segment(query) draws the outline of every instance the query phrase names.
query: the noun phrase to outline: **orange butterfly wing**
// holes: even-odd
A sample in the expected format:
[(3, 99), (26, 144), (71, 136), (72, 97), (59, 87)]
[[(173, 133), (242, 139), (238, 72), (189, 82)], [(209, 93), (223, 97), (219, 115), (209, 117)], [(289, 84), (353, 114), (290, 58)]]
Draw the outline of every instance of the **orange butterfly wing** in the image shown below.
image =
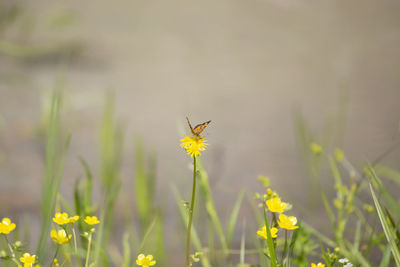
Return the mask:
[(211, 121), (212, 120), (205, 122), (201, 124), (196, 125), (193, 129), (192, 132), (194, 135), (199, 137), (200, 135), (203, 131), (208, 125)]
[(193, 128), (188, 118), (186, 117), (188, 123), (192, 133), (195, 136), (200, 137), (200, 135), (207, 126), (211, 121), (211, 120), (208, 121), (197, 125)]

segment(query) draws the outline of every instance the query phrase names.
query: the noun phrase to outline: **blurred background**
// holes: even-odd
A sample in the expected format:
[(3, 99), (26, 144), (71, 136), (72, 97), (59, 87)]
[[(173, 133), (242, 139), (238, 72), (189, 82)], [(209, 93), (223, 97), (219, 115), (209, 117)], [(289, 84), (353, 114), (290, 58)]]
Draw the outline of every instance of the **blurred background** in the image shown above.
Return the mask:
[[(310, 180), (303, 149), (312, 141), (322, 145), (325, 152), (337, 147), (343, 149), (347, 159), (356, 165), (377, 160), (394, 168), (399, 168), (398, 130), (400, 109), (400, 2), (394, 0), (314, 1), (310, 0), (198, 1), (80, 1), (20, 1), (2, 0), (0, 7), (0, 217), (27, 218), (38, 228), (45, 145), (42, 127), (48, 114), (50, 97), (54, 88), (62, 91), (61, 125), (64, 136), (72, 133), (60, 189), (66, 199), (71, 200), (75, 181), (85, 175), (79, 157), (85, 158), (94, 174), (94, 184), (98, 183), (101, 161), (99, 148), (103, 115), (107, 100), (114, 105), (116, 126), (121, 127), (124, 137), (120, 176), (123, 184), (116, 209), (116, 218), (124, 218), (134, 209), (135, 140), (140, 140), (148, 153), (155, 153), (157, 161), (156, 201), (164, 211), (167, 239), (171, 238), (169, 250), (178, 253), (183, 251), (183, 242), (172, 236), (182, 230), (170, 184), (176, 185), (185, 199), (189, 199), (191, 185), (190, 160), (179, 146), (179, 139), (189, 130), (185, 120), (186, 115), (195, 124), (212, 119), (204, 134), (210, 145), (201, 158), (208, 173), (215, 202), (224, 221), (241, 189), (251, 194), (261, 190), (256, 177), (261, 174), (271, 178), (271, 186), (290, 202), (296, 202), (296, 214), (302, 220), (314, 215), (302, 213), (310, 201), (308, 195), (315, 185)], [(321, 170), (321, 183), (331, 183)], [(314, 213), (318, 213), (321, 207), (317, 203)], [(246, 216), (246, 208), (241, 212)]]

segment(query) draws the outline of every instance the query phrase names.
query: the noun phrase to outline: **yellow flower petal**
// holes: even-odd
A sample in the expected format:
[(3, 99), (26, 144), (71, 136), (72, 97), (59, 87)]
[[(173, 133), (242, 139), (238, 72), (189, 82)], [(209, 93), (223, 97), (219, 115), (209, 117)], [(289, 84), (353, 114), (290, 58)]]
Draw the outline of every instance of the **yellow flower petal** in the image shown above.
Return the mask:
[(54, 217), (53, 220), (56, 223), (60, 225), (63, 225), (69, 223), (69, 218), (68, 214), (64, 212), (64, 213), (57, 212)]
[(62, 245), (68, 243), (72, 236), (72, 235), (67, 236), (67, 234), (65, 230), (63, 229), (61, 229), (57, 231), (56, 230), (52, 230), (50, 234), (51, 237), (55, 243)]
[[(268, 238), (267, 229), (266, 231), (266, 227), (265, 225), (260, 229), (262, 230), (257, 231), (257, 234), (267, 240)], [(272, 238), (276, 238), (277, 236), (278, 229), (275, 227), (273, 227), (270, 229), (271, 235)]]
[(289, 230), (293, 230), (298, 228), (300, 227), (296, 226), (297, 222), (297, 218), (293, 216), (287, 217), (286, 215), (282, 214), (280, 214), (278, 222), (278, 225), (282, 228)]
[(77, 215), (69, 218), (69, 223), (73, 224), (74, 223), (79, 220), (80, 216)]
[(187, 136), (179, 141), (183, 142), (179, 145), (182, 147), (186, 150), (187, 154), (191, 156), (192, 157), (197, 157), (201, 155), (201, 151), (205, 151), (205, 150), (208, 145), (206, 142), (205, 138), (199, 138)]
[(156, 264), (156, 261), (153, 261), (153, 255), (150, 254), (146, 256), (143, 254), (139, 254), (136, 261), (137, 265), (144, 267), (152, 266)]
[(20, 261), (25, 264), (23, 265), (25, 266), (31, 266), (35, 261), (36, 256), (35, 255), (31, 255), (28, 253), (24, 253), (22, 257), (20, 257)]
[(281, 213), (284, 212), (287, 206), (287, 203), (283, 202), (280, 201), (282, 200), (278, 197), (275, 197), (266, 201), (266, 204), (268, 208), (271, 212), (277, 212)]
[(100, 223), (100, 222), (96, 216), (86, 216), (85, 220), (84, 221), (88, 224), (92, 226), (96, 224)]
[(4, 217), (0, 223), (0, 234), (8, 234), (16, 228), (16, 225), (13, 223), (12, 223), (10, 219), (6, 217), (5, 219)]

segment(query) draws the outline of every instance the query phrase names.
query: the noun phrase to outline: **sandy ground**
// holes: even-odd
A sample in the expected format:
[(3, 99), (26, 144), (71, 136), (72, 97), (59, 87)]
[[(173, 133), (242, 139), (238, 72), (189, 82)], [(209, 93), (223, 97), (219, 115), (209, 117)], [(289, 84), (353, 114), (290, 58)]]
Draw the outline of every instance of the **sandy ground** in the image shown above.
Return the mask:
[[(272, 185), (288, 198), (301, 204), (307, 194), (305, 178), (297, 151), (293, 115), (295, 110), (301, 110), (318, 139), (325, 121), (346, 106), (345, 133), (342, 140), (342, 147), (348, 159), (357, 163), (374, 159), (398, 140), (400, 85), (400, 5), (398, 1), (296, 1), (292, 0), (216, 1), (104, 1), (83, 2), (36, 1), (29, 9), (41, 29), (33, 40), (79, 40), (86, 48), (81, 56), (60, 68), (58, 60), (17, 61), (10, 57), (0, 56), (0, 71), (3, 76), (21, 77), (9, 82), (0, 82), (0, 217), (10, 213), (34, 215), (39, 205), (42, 170), (43, 144), (33, 137), (33, 132), (40, 120), (43, 92), (52, 88), (57, 75), (63, 72), (66, 103), (63, 113), (64, 131), (73, 133), (61, 191), (70, 198), (75, 179), (84, 175), (76, 156), (84, 156), (95, 171), (99, 169), (99, 132), (104, 95), (109, 91), (115, 92), (117, 118), (126, 130), (126, 154), (122, 174), (127, 186), (123, 189), (120, 206), (129, 208), (132, 197), (131, 178), (133, 174), (133, 138), (135, 134), (143, 136), (146, 148), (156, 151), (158, 156), (159, 199), (168, 211), (167, 220), (172, 227), (176, 224), (176, 211), (170, 191), (170, 183), (177, 183), (184, 193), (190, 186), (189, 160), (179, 146), (179, 126), (186, 127), (185, 116), (189, 116), (194, 124), (211, 119), (206, 135), (210, 145), (203, 158), (222, 214), (227, 214), (238, 192), (243, 188), (250, 192), (259, 191), (256, 175), (263, 174), (272, 178)], [(73, 26), (61, 33), (46, 30), (45, 23), (52, 13), (67, 10), (78, 19)], [(398, 149), (382, 161), (397, 168), (400, 154)]]

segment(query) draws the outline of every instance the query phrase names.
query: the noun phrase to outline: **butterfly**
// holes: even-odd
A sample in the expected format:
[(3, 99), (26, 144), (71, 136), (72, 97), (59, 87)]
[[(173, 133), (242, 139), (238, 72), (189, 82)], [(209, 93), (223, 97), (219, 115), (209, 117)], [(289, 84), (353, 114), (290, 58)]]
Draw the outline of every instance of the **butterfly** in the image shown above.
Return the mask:
[(200, 138), (202, 137), (200, 135), (202, 132), (208, 125), (211, 121), (211, 120), (205, 122), (197, 125), (193, 128), (188, 118), (186, 117), (188, 123), (192, 133), (195, 137)]

